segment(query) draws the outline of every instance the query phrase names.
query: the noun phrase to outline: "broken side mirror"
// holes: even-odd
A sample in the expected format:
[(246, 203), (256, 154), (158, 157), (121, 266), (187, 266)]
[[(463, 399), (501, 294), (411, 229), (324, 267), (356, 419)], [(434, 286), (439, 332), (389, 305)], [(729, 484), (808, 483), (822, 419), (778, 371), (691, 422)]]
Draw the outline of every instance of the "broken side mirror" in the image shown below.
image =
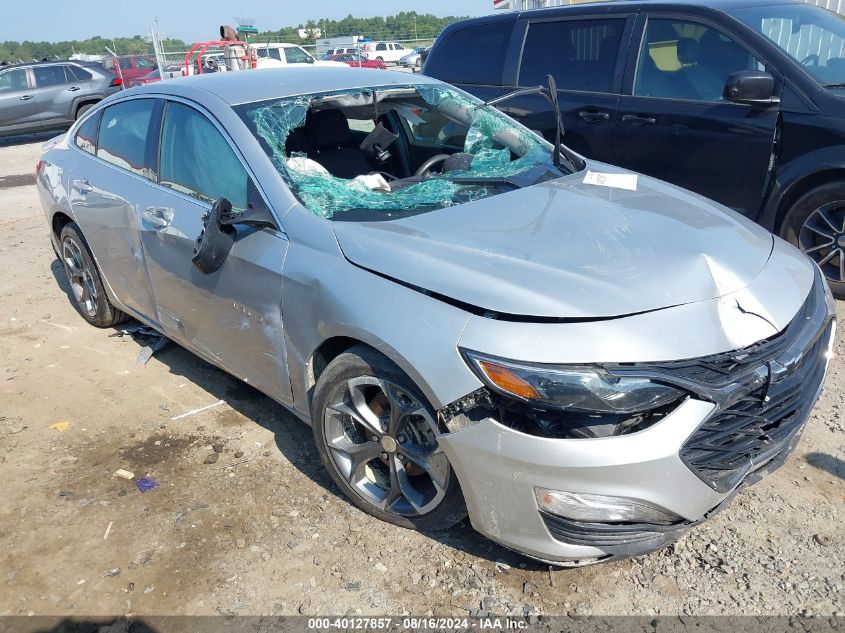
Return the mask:
[(775, 80), (771, 74), (763, 71), (746, 71), (732, 73), (726, 81), (723, 95), (726, 100), (736, 103), (741, 103), (753, 105), (770, 105), (778, 103), (779, 99), (774, 95), (775, 89)]
[(203, 273), (210, 274), (219, 270), (222, 266), (235, 241), (236, 229), (223, 221), (223, 217), (231, 215), (232, 207), (230, 201), (225, 198), (220, 198), (215, 202), (210, 210), (204, 215), (204, 228), (197, 239), (192, 260), (193, 264)]

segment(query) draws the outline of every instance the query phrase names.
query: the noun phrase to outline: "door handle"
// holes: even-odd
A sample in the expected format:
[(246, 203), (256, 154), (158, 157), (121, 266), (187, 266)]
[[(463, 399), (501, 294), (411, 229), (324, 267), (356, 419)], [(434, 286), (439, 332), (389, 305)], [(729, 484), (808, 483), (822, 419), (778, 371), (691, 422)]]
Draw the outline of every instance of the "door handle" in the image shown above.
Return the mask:
[(72, 187), (81, 194), (85, 195), (92, 192), (95, 189), (87, 179), (77, 179), (72, 182)]
[(20, 97), (20, 100), (25, 101), (31, 100), (34, 97), (31, 95), (24, 95)]
[(622, 122), (631, 122), (644, 124), (648, 124), (648, 125), (656, 123), (656, 118), (647, 116), (632, 114), (626, 114), (621, 117)]
[(171, 224), (173, 216), (173, 212), (171, 209), (160, 207), (150, 207), (141, 213), (144, 221), (153, 226), (157, 231), (165, 228)]
[(77, 86), (72, 86), (68, 88), (68, 91), (75, 92), (80, 90), (81, 88)]
[(610, 120), (610, 114), (605, 112), (589, 111), (582, 111), (578, 113), (579, 118), (587, 122), (596, 123)]

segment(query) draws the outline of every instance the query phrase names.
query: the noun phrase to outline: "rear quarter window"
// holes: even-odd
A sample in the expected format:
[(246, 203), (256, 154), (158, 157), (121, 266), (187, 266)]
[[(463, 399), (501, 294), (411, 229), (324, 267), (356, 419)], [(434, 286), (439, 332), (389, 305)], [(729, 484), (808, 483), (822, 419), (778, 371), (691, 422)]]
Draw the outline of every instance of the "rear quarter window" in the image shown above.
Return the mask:
[(147, 136), (155, 104), (155, 99), (135, 99), (116, 104), (104, 109), (100, 123), (96, 155), (106, 161), (129, 171), (148, 178), (155, 178), (145, 164)]
[(506, 50), (513, 25), (511, 21), (504, 21), (476, 25), (456, 30), (447, 36), (445, 40), (434, 48), (426, 63), (425, 74), (447, 82), (467, 84), (487, 84), (500, 85)]
[(83, 122), (78, 129), (73, 142), (82, 150), (92, 155), (96, 154), (96, 148), (98, 131), (100, 120), (101, 112), (97, 112)]

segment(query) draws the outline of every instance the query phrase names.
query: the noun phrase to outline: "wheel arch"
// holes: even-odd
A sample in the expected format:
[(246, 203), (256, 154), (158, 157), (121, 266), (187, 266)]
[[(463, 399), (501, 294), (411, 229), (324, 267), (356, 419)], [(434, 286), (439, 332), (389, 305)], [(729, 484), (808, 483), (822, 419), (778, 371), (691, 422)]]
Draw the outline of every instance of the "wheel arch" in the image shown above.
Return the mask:
[(58, 211), (53, 214), (51, 221), (51, 228), (56, 239), (58, 242), (61, 232), (66, 225), (75, 221), (69, 215), (61, 211)]
[(80, 109), (84, 106), (89, 105), (93, 106), (100, 102), (103, 99), (100, 97), (85, 96), (80, 98), (75, 102), (73, 110), (74, 120), (78, 117)]
[(845, 181), (845, 165), (808, 174), (794, 182), (789, 188), (785, 190), (779, 201), (773, 225), (773, 232), (780, 235), (785, 217), (794, 204), (807, 193), (820, 186), (839, 181)]

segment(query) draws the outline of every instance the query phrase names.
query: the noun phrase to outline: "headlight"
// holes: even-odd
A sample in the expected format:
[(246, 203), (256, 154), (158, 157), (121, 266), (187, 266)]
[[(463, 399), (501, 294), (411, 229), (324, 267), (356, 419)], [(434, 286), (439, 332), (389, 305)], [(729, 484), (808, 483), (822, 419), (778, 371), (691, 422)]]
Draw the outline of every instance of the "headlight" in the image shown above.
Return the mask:
[(470, 365), (483, 382), (496, 391), (536, 405), (561, 409), (573, 412), (627, 414), (649, 411), (671, 403), (684, 395), (682, 391), (644, 378), (614, 376), (599, 368), (591, 367), (574, 367), (525, 364), (488, 357), (464, 349), (464, 354)]

